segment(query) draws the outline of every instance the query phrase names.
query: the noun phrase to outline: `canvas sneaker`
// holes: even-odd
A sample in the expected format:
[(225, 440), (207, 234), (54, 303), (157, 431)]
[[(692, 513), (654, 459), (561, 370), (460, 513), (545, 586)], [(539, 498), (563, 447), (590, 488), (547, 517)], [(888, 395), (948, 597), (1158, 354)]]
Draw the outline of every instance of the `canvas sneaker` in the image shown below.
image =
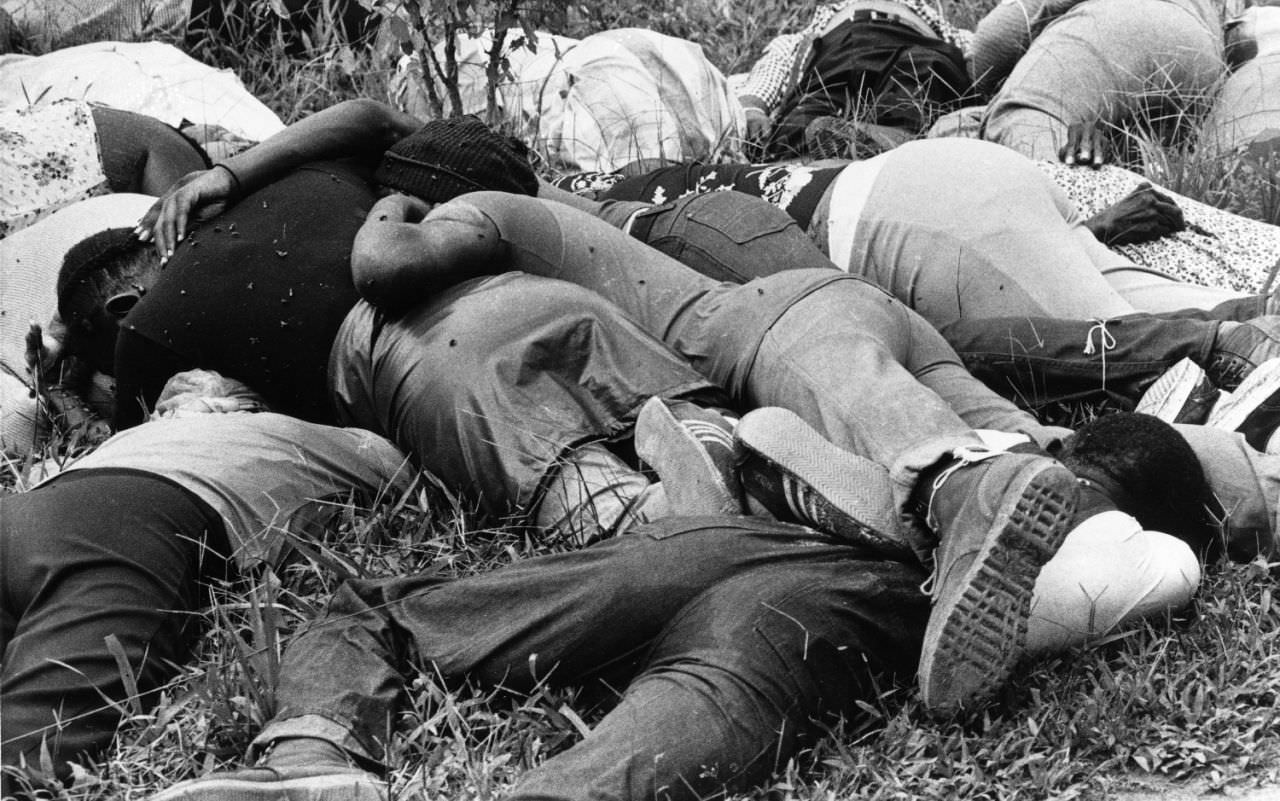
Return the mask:
[(667, 400), (654, 396), (642, 406), (635, 427), (635, 444), (637, 455), (659, 475), (671, 512), (682, 515), (744, 514), (742, 492), (735, 471), (734, 421), (717, 412), (686, 401)]
[(1221, 322), (1206, 368), (1206, 373), (1215, 386), (1227, 391), (1232, 391), (1258, 366), (1264, 362), (1280, 356), (1280, 316), (1266, 315), (1243, 322)]
[(1073, 524), (1079, 491), (1075, 476), (1065, 466), (1042, 454), (1001, 452), (975, 448), (957, 449), (949, 463), (935, 473), (925, 492), (925, 521), (938, 537), (931, 591), (933, 602), (917, 673), (924, 708), (936, 714), (952, 714), (985, 702), (1005, 682), (1024, 653), (1027, 623), (1034, 585), (1042, 567), (1058, 549)]
[(1136, 407), (1135, 412), (1149, 414), (1169, 423), (1203, 424), (1208, 418), (1215, 404), (1221, 396), (1221, 391), (1207, 376), (1204, 370), (1189, 359), (1183, 359), (1168, 369), (1146, 390)]
[(739, 477), (746, 492), (780, 520), (798, 522), (871, 548), (890, 558), (915, 560), (914, 551), (901, 534), (888, 471), (879, 464), (834, 445), (795, 414), (783, 408), (765, 407), (747, 413), (736, 429)]
[(1207, 422), (1208, 426), (1242, 433), (1249, 444), (1256, 449), (1268, 453), (1280, 453), (1280, 437), (1275, 436), (1280, 424), (1280, 359), (1273, 359), (1256, 368), (1239, 386), (1234, 392), (1214, 409)]

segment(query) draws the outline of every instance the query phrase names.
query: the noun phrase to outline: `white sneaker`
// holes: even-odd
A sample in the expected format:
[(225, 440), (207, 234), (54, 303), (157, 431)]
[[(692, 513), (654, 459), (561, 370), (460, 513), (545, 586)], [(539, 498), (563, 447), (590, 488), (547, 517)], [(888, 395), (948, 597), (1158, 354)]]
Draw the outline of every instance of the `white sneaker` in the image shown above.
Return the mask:
[(1184, 359), (1168, 369), (1149, 387), (1140, 400), (1134, 411), (1154, 416), (1168, 423), (1204, 423), (1209, 416), (1214, 404), (1222, 394), (1207, 377), (1203, 369), (1189, 359)]
[(1207, 422), (1210, 427), (1239, 432), (1243, 434), (1250, 445), (1256, 449), (1271, 454), (1280, 453), (1280, 438), (1276, 435), (1280, 426), (1280, 357), (1260, 364), (1239, 386), (1229, 397), (1215, 407)]

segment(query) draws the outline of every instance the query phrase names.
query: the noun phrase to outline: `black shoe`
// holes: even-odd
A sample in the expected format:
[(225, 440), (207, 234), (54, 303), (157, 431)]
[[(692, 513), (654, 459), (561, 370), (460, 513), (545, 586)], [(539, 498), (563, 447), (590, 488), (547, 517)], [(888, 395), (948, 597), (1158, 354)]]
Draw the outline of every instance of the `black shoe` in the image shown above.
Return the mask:
[(1264, 362), (1280, 356), (1280, 316), (1269, 315), (1258, 317), (1243, 323), (1225, 322), (1219, 324), (1219, 330), (1206, 367), (1206, 374), (1216, 387), (1231, 392), (1257, 367)]

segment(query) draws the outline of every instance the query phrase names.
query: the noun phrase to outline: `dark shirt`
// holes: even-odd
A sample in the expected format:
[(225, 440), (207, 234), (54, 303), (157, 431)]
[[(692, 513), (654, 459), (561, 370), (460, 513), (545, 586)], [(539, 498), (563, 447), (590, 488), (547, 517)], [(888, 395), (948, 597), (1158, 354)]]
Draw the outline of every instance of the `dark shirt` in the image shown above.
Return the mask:
[(218, 217), (202, 224), (178, 247), (159, 278), (124, 321), (116, 349), (117, 427), (124, 428), (141, 422), (173, 372), (195, 368), (211, 369), (243, 382), (264, 396), (273, 410), (323, 424), (335, 419), (327, 388), (327, 358), (339, 326), (358, 299), (348, 266), (353, 240), (375, 198), (363, 177), (343, 166), (327, 163), (307, 166), (250, 195)]
[(663, 203), (690, 193), (731, 190), (762, 198), (786, 212), (803, 228), (808, 229), (820, 200), (843, 167), (815, 168), (797, 164), (756, 165), (744, 164), (710, 164), (689, 163), (658, 169), (643, 175), (625, 179), (614, 184), (601, 195), (599, 199), (632, 200), (654, 203)]

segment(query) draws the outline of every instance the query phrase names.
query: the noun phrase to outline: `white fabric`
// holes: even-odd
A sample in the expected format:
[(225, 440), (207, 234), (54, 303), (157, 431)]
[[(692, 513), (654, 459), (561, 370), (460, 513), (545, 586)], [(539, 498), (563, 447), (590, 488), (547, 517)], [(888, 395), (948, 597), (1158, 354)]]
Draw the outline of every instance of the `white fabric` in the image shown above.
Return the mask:
[(39, 441), (40, 425), (40, 417), (37, 403), (26, 384), (22, 381), (0, 368), (0, 454), (22, 456), (34, 450)]
[(829, 258), (840, 268), (848, 271), (852, 262), (854, 245), (859, 221), (878, 175), (886, 160), (879, 157), (853, 163), (841, 170), (830, 189), (829, 218), (827, 226)]
[(1135, 518), (1116, 510), (1092, 516), (1072, 530), (1055, 556), (1045, 565), (1035, 583), (1027, 634), (1027, 652), (1034, 654), (1047, 654), (1090, 642), (1123, 625), (1187, 605), (1199, 584), (1202, 568), (1188, 545), (1170, 535), (1144, 530)]
[(25, 40), (40, 52), (91, 41), (112, 40), (144, 41), (161, 37), (182, 36), (191, 11), (191, 0), (0, 0), (0, 8), (9, 14)]
[[(620, 29), (595, 34), (576, 43), (572, 39), (539, 34), (536, 55), (523, 48), (508, 49), (510, 80), (504, 81), (500, 91), (506, 129), (531, 142), (536, 150), (546, 153), (552, 165), (565, 170), (614, 170), (641, 158), (705, 159), (726, 151), (736, 151), (745, 122), (744, 112), (722, 73), (708, 61), (699, 45), (643, 29)], [(484, 69), (491, 40), (487, 34), (478, 38), (460, 37), (457, 45), (463, 112), (484, 115), (487, 106)], [(403, 109), (422, 118), (431, 116), (424, 94), (409, 78), (417, 73), (412, 61), (404, 61), (397, 99)]]
[(65, 100), (41, 107), (0, 108), (0, 239), (27, 227), (52, 212), (67, 205), (108, 191), (108, 180), (103, 170), (95, 122), (88, 104)]
[[(506, 121), (517, 124), (521, 131), (537, 122), (542, 94), (551, 75), (566, 52), (580, 44), (578, 39), (544, 32), (538, 32), (533, 51), (529, 48), (523, 36), (509, 33), (504, 46), (503, 57), (507, 62), (508, 76), (499, 84), (497, 101)], [(487, 111), (487, 88), (486, 67), (493, 40), (492, 31), (486, 30), (476, 37), (461, 31), (457, 36), (455, 53), (458, 65), (458, 85), (463, 113), (484, 117)], [(426, 94), (419, 84), (421, 74), (415, 54), (401, 58), (396, 76), (392, 80), (392, 96), (401, 109), (421, 119), (431, 119), (433, 115)], [(435, 45), (435, 56), (439, 64), (445, 64), (444, 41)], [(436, 76), (436, 90), (442, 99), (446, 98), (444, 86)]]
[(37, 56), (13, 55), (0, 56), (0, 107), (50, 103), (61, 98), (72, 98), (149, 115), (178, 128), (184, 120), (197, 124), (218, 125), (244, 138), (260, 142), (285, 127), (277, 116), (247, 91), (236, 75), (229, 70), (217, 70), (191, 58), (172, 46), (161, 43), (94, 42)]
[(318, 425), (275, 413), (234, 412), (159, 419), (122, 431), (67, 469), (120, 468), (140, 470), (168, 478), (201, 498), (223, 516), (237, 560), (243, 565), (274, 559), (283, 539), (279, 533), (295, 522), (295, 515), (311, 501), (344, 500), (354, 489), (372, 497), (387, 487), (392, 495), (406, 490), (412, 474), (403, 455), (387, 440), (366, 430)]

